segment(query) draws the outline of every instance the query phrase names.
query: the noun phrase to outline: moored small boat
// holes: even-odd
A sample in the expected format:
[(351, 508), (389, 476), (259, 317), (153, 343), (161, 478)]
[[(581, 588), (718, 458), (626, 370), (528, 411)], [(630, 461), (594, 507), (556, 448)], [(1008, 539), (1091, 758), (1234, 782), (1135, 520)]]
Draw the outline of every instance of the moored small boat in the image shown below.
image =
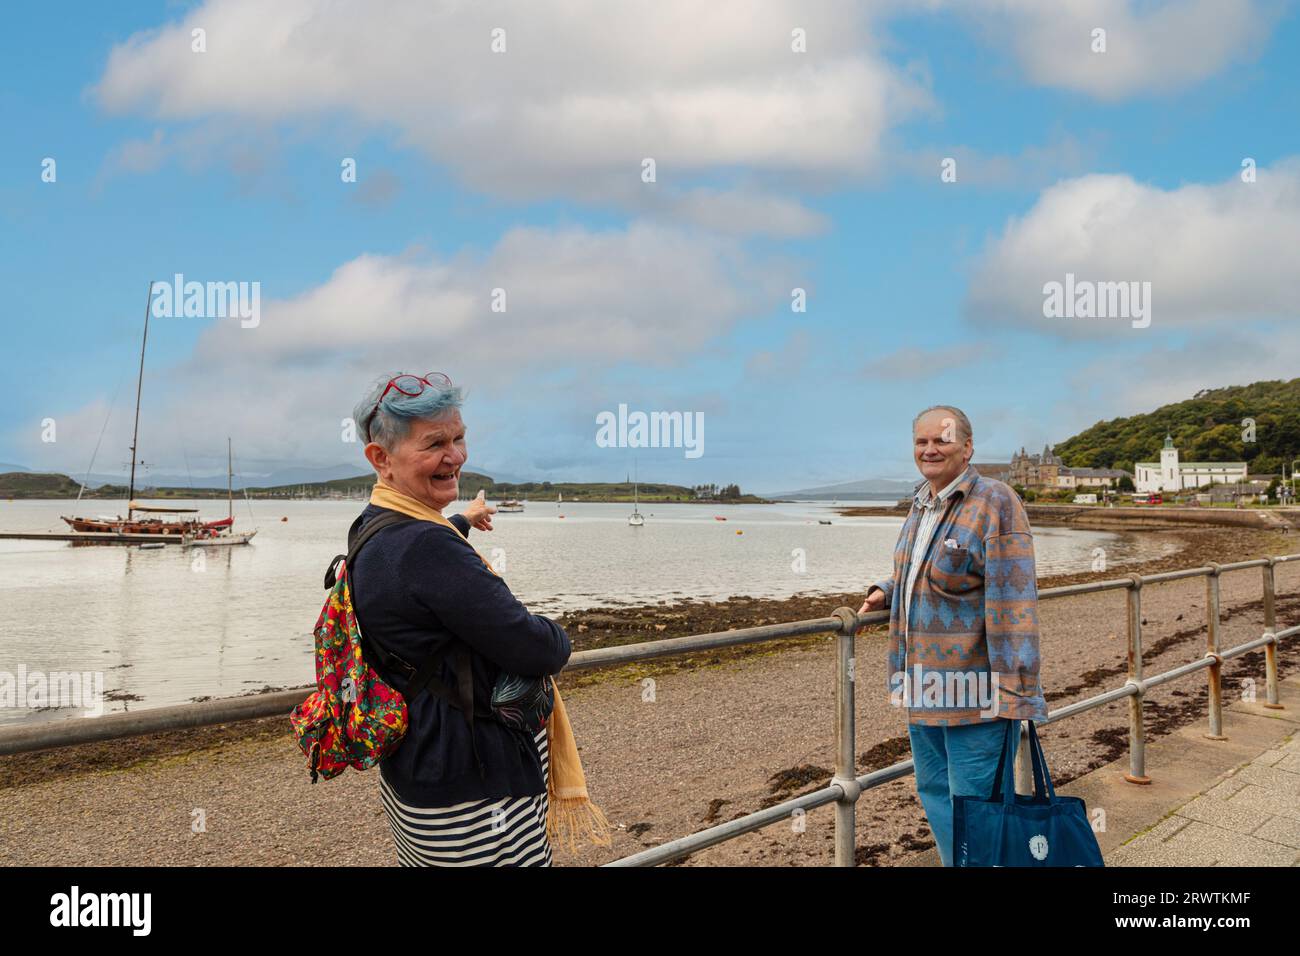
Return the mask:
[(214, 547), (235, 546), (248, 544), (257, 532), (256, 529), (246, 532), (235, 532), (217, 535), (192, 537), (187, 535), (184, 540), (184, 545), (190, 547)]
[(644, 516), (639, 513), (639, 482), (634, 480), (634, 509), (628, 520), (629, 526), (636, 527), (644, 526), (645, 522)]

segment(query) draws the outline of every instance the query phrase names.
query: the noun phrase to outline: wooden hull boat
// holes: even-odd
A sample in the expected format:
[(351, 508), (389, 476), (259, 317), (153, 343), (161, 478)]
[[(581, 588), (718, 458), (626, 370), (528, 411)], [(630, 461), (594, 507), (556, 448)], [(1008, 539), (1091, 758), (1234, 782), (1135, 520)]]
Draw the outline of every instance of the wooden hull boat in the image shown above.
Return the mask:
[(124, 534), (148, 534), (191, 535), (217, 534), (231, 526), (234, 521), (230, 518), (206, 522), (195, 519), (165, 520), (161, 519), (84, 518), (61, 516), (73, 531)]

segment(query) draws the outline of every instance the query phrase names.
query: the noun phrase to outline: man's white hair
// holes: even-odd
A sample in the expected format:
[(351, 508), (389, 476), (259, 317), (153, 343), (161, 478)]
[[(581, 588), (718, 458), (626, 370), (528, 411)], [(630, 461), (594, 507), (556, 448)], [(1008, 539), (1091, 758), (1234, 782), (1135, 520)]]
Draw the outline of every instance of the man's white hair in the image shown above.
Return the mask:
[(951, 413), (960, 433), (960, 440), (973, 439), (973, 430), (969, 419), (964, 412), (954, 406), (948, 405), (935, 405), (927, 408), (918, 413), (913, 422), (914, 433), (918, 422), (927, 414), (934, 411), (946, 411)]

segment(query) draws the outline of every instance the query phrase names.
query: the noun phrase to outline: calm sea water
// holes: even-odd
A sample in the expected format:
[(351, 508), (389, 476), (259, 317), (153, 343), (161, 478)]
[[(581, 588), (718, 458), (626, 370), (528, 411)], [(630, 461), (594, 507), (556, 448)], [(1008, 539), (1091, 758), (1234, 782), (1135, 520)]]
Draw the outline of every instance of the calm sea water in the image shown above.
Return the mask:
[[(103, 673), (106, 713), (309, 683), (313, 678), (312, 629), (323, 598), (322, 575), (331, 558), (343, 548), (348, 526), (365, 504), (353, 501), (257, 501), (238, 504), (235, 527), (259, 529), (251, 546), (217, 549), (85, 547), (59, 542), (0, 540), (0, 596), (6, 609), (7, 628), (0, 640), (0, 673), (71, 671)], [(778, 598), (799, 594), (854, 592), (888, 573), (901, 518), (843, 518), (829, 502), (774, 505), (641, 505), (645, 527), (628, 527), (629, 504), (530, 503), (523, 514), (497, 514), (493, 533), (471, 533), (471, 540), (498, 568), (516, 594), (539, 614), (597, 606), (722, 599), (739, 595)], [(1035, 535), (1040, 574), (1089, 569), (1094, 547), (1105, 547), (1111, 568), (1166, 553), (1174, 547), (1158, 536), (1041, 528)], [(68, 501), (0, 501), (0, 530), (64, 530), (58, 515), (75, 513)], [(0, 722), (84, 716), (81, 710), (0, 706)], [(209, 517), (225, 516), (224, 502), (189, 502)], [(92, 501), (76, 513), (113, 513), (118, 503)]]

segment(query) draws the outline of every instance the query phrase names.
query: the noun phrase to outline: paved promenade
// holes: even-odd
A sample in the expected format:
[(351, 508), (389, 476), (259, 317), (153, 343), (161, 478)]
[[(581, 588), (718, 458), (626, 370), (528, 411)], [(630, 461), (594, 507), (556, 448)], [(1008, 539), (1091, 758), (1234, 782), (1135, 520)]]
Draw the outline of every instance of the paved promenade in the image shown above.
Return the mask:
[[(1269, 736), (1266, 721), (1276, 721), (1274, 732), (1285, 731), (1268, 749), (1220, 774), (1216, 781), (1152, 826), (1108, 854), (1107, 863), (1113, 866), (1300, 866), (1300, 717), (1294, 704), (1286, 711), (1270, 711), (1241, 705), (1230, 722), (1225, 711), (1225, 732), (1231, 737), (1258, 739), (1259, 735)], [(1204, 744), (1184, 740), (1189, 747), (1213, 749), (1216, 742), (1203, 739)], [(1282, 699), (1298, 697), (1295, 680), (1283, 683), (1293, 691)]]

